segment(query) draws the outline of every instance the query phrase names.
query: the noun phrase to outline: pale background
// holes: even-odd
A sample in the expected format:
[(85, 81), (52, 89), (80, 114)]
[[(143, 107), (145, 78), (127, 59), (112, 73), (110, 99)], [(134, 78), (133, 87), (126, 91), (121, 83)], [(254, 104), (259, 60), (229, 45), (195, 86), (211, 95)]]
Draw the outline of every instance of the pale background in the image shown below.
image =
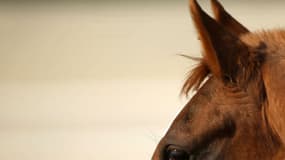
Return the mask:
[[(58, 1), (1, 2), (0, 9), (0, 160), (113, 160), (142, 160), (149, 159), (156, 145), (175, 116), (185, 103), (187, 99), (179, 97), (179, 92), (186, 74), (193, 66), (193, 62), (176, 55), (181, 53), (196, 56), (200, 55), (199, 43), (188, 12), (188, 4), (186, 0), (179, 1), (175, 0), (171, 1), (157, 0), (153, 1)], [(281, 27), (285, 25), (284, 8), (285, 2), (273, 1), (244, 1), (222, 1), (228, 10), (251, 29)], [(202, 1), (202, 5), (209, 11), (208, 1)]]

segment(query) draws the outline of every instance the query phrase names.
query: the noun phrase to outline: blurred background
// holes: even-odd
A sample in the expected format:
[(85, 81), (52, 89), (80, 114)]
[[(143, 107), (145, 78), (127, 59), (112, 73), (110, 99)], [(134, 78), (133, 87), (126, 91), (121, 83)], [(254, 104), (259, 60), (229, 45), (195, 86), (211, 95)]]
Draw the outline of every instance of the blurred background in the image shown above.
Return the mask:
[[(179, 111), (188, 99), (179, 97), (179, 93), (187, 72), (193, 67), (194, 63), (176, 54), (184, 54), (200, 57), (199, 43), (189, 15), (187, 0), (128, 0), (97, 0), (23, 1), (11, 1), (0, 1), (0, 159), (7, 160), (81, 160), (108, 159), (141, 160), (150, 159), (155, 146)], [(284, 26), (284, 1), (236, 1), (223, 1), (224, 7), (251, 30)], [(202, 6), (210, 13), (209, 1), (201, 0)]]

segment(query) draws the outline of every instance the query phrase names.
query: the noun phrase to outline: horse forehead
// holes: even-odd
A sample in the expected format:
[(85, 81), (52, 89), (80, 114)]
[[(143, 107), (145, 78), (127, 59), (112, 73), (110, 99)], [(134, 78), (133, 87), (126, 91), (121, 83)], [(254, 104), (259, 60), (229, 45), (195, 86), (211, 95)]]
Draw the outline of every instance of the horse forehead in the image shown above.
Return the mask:
[(240, 108), (243, 108), (243, 111), (246, 112), (249, 110), (257, 109), (257, 107), (252, 107), (255, 103), (256, 99), (252, 94), (238, 87), (232, 86), (230, 87), (225, 85), (222, 81), (218, 79), (213, 77), (208, 80), (198, 91), (191, 99), (186, 105), (176, 118), (176, 122), (180, 124), (182, 120), (182, 122), (189, 121), (193, 120), (193, 117), (198, 117), (197, 114), (198, 112), (203, 115), (207, 113), (209, 115), (216, 117), (227, 114), (231, 114), (237, 111), (239, 112)]
[(226, 91), (224, 86), (222, 82), (216, 78), (214, 77), (210, 77), (205, 83), (193, 96), (185, 106), (180, 112), (176, 118), (174, 122), (174, 124), (178, 124), (188, 122), (192, 120), (192, 118), (196, 115), (197, 117), (197, 113), (201, 111), (201, 112), (205, 113), (208, 111), (213, 111), (214, 114), (215, 112), (220, 110), (219, 104), (221, 104), (224, 102), (229, 100), (229, 97), (226, 97)]

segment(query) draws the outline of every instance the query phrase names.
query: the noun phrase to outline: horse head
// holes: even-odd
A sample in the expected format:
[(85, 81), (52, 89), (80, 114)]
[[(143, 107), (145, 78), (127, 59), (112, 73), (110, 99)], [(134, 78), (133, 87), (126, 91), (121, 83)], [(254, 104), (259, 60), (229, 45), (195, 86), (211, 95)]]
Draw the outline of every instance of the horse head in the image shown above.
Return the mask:
[(228, 159), (233, 160), (240, 159), (253, 160), (262, 159), (264, 160), (284, 158), (285, 126), (285, 100), (283, 100), (285, 93), (285, 63), (284, 57), (285, 55), (285, 31), (281, 30), (273, 30), (258, 32), (251, 32), (229, 14), (217, 0), (212, 0), (211, 3), (214, 14), (214, 18), (210, 17), (199, 5), (195, 0), (190, 0), (190, 9), (193, 21), (200, 39), (203, 51), (202, 58), (198, 63), (197, 67), (192, 70), (183, 87), (182, 92), (186, 94), (190, 91), (195, 90), (195, 94), (178, 115), (163, 138), (158, 145), (153, 156), (152, 160), (203, 160)]

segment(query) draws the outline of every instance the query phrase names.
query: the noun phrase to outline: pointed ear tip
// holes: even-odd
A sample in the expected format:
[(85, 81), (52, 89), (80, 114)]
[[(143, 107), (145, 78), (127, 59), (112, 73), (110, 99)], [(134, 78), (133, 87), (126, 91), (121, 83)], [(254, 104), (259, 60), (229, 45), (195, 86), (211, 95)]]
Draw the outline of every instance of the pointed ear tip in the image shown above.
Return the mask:
[(189, 7), (191, 10), (192, 11), (195, 7), (196, 9), (196, 1), (194, 0), (189, 0)]
[(220, 10), (224, 10), (223, 6), (221, 4), (218, 0), (211, 0), (211, 5), (214, 10), (218, 10), (216, 9)]
[(195, 15), (199, 14), (202, 10), (196, 0), (189, 0), (189, 5), (190, 11), (193, 17), (194, 14)]
[(197, 14), (197, 5), (195, 4), (195, 0), (189, 0), (189, 6), (190, 12), (192, 17)]
[(216, 0), (211, 0), (212, 5), (214, 3), (218, 3), (218, 1)]
[(221, 3), (217, 0), (211, 0), (211, 4), (214, 15), (214, 16), (217, 20), (222, 19), (224, 19), (221, 17), (224, 17), (228, 14), (225, 10)]
[(192, 5), (190, 4), (195, 4), (196, 2), (196, 0), (189, 0), (189, 4)]
[(213, 4), (220, 5), (221, 3), (217, 0), (211, 0), (212, 5)]

